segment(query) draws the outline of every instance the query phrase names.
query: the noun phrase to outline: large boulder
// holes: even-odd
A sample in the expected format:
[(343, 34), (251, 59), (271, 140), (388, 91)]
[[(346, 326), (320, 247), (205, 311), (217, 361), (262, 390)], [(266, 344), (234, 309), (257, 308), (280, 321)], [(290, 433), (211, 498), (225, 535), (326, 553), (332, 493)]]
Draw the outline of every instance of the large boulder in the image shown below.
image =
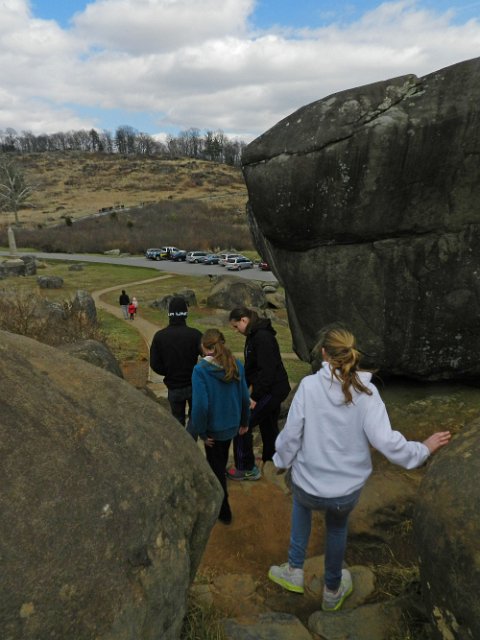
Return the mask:
[(89, 364), (27, 338), (0, 331), (1, 478), (0, 509), (2, 516), (0, 601), (1, 637), (10, 640), (37, 640), (47, 638), (94, 640), (177, 640), (186, 608), (187, 590), (197, 568), (221, 502), (222, 490), (194, 441), (168, 413), (123, 380)]
[(452, 378), (477, 379), (480, 374), (478, 318), (480, 314), (480, 88), (480, 58), (464, 62), (420, 78), (409, 75), (338, 93), (299, 109), (247, 146), (243, 156), (243, 169), (248, 189), (250, 225), (258, 248), (285, 288), (295, 350), (307, 361), (320, 328), (338, 320), (352, 327), (364, 349), (384, 371), (427, 380)]
[(207, 300), (207, 305), (210, 307), (230, 310), (236, 307), (243, 307), (241, 306), (260, 308), (262, 309), (267, 307), (267, 301), (261, 285), (257, 282), (238, 278), (231, 276), (222, 276), (216, 281), (209, 294)]
[(480, 638), (480, 571), (479, 550), (480, 524), (478, 513), (480, 498), (480, 420), (476, 420), (462, 430), (448, 446), (437, 455), (420, 485), (414, 519), (414, 528), (419, 554), (421, 579), (424, 597), (436, 631), (434, 637), (440, 640), (455, 640)]
[(97, 340), (89, 339), (61, 345), (59, 348), (63, 351), (75, 357), (102, 368), (119, 377), (123, 378), (122, 370), (117, 360), (112, 352), (106, 344)]

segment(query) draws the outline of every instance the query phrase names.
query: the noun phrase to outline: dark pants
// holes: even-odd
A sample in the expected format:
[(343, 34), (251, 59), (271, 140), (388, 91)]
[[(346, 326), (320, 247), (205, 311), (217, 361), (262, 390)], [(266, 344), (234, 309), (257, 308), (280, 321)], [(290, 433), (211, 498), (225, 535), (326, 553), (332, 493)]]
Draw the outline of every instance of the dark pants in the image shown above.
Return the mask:
[(226, 470), (231, 440), (221, 441), (216, 440), (212, 447), (205, 445), (206, 458), (212, 470), (218, 479), (222, 487), (224, 494), (222, 505), (220, 511), (220, 517), (225, 518), (231, 515), (230, 507), (228, 501), (228, 497), (226, 477)]
[(168, 389), (168, 399), (172, 414), (184, 427), (186, 423), (186, 407), (188, 403), (188, 417), (190, 417), (192, 397), (192, 387), (190, 386), (176, 389)]
[(263, 462), (271, 460), (275, 452), (275, 441), (279, 433), (278, 426), (278, 422), (280, 411), (281, 399), (270, 396), (265, 396), (259, 400), (251, 413), (248, 431), (243, 436), (238, 435), (233, 439), (234, 447), (234, 459), (236, 468), (243, 471), (252, 469), (255, 464), (255, 458), (253, 450), (253, 428), (258, 425), (259, 426), (263, 444), (262, 457)]

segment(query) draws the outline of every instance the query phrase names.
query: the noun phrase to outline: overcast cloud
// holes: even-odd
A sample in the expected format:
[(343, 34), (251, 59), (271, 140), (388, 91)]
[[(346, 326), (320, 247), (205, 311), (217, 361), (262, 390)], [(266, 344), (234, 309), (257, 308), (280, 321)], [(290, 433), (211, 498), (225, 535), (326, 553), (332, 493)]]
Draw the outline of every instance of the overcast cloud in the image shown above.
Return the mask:
[[(420, 1), (386, 2), (353, 23), (343, 24), (333, 22), (317, 30), (271, 29), (267, 32), (256, 29), (251, 20), (255, 0), (99, 0), (89, 3), (84, 11), (74, 15), (69, 29), (62, 29), (55, 21), (35, 19), (26, 0), (0, 0), (0, 129), (28, 130), (36, 134), (94, 127), (112, 129), (122, 124), (131, 124), (151, 134), (189, 128), (218, 129), (250, 139), (301, 106), (337, 91), (407, 73), (421, 75), (480, 54), (480, 22), (474, 19), (462, 24), (454, 23), (453, 13), (435, 13), (424, 10)], [(110, 120), (108, 110), (126, 112), (121, 123)], [(137, 125), (145, 115), (145, 127)]]

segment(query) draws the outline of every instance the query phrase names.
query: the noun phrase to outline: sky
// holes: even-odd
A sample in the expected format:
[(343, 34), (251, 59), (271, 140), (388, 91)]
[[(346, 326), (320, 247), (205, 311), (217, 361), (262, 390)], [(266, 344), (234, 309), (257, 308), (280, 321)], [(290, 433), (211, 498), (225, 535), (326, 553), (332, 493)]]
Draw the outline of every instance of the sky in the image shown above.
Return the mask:
[(37, 134), (93, 128), (113, 132), (124, 124), (159, 138), (188, 129), (221, 130), (230, 137), (250, 141), (305, 104), (346, 89), (411, 73), (421, 76), (463, 60), (480, 56), (480, 0), (398, 0), (383, 2), (371, 0), (0, 0), (0, 132), (9, 129)]

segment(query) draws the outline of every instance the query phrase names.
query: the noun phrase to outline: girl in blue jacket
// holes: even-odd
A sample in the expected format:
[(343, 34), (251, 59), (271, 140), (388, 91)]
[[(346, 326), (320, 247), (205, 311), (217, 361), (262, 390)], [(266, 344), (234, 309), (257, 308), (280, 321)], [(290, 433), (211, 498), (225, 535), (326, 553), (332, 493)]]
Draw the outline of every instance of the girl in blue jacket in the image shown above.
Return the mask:
[(245, 433), (248, 429), (250, 400), (243, 367), (240, 361), (235, 359), (225, 344), (225, 338), (218, 329), (209, 329), (202, 335), (201, 346), (204, 357), (193, 369), (192, 380), (192, 407), (190, 432), (204, 440), (207, 460), (223, 488), (224, 496), (218, 519), (225, 524), (230, 524), (232, 517), (226, 485), (226, 469), (231, 441), (234, 436)]

